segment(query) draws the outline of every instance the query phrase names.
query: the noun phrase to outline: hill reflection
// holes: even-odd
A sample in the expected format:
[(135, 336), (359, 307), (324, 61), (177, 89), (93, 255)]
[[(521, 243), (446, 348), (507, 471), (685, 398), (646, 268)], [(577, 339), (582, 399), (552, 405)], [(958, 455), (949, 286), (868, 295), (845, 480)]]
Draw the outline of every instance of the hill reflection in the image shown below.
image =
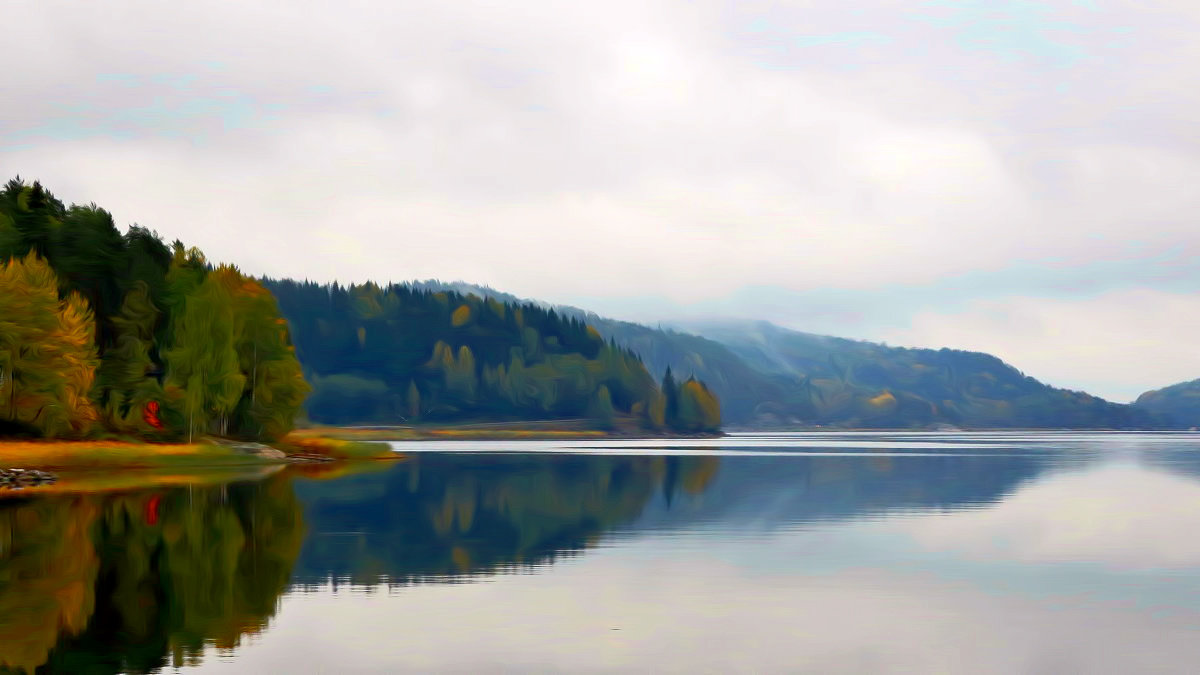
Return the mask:
[(323, 476), (291, 470), (260, 481), (90, 494), (37, 495), (0, 502), (0, 672), (143, 672), (195, 663), (208, 647), (231, 649), (266, 629), (285, 593), (329, 585), (368, 586), (459, 581), (516, 569), (533, 570), (596, 545), (613, 532), (717, 526), (733, 529), (784, 526), (823, 520), (874, 517), (891, 509), (942, 508), (996, 501), (1048, 465), (1038, 457), (756, 457), (426, 453), (364, 474)]

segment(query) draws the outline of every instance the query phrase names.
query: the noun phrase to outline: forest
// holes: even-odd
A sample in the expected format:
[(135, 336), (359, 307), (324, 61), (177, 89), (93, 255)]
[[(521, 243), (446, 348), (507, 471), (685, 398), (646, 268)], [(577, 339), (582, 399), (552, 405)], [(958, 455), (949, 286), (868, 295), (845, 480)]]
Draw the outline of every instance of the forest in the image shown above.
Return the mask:
[(92, 204), (66, 206), (40, 185), (13, 179), (0, 192), (0, 434), (57, 438), (110, 437), (189, 441), (202, 433), (271, 441), (289, 431), (309, 389), (273, 297), (261, 283), (230, 266), (209, 264), (202, 252), (177, 240), (168, 246), (154, 231), (133, 225), (121, 235), (108, 212)]
[(715, 432), (720, 426), (720, 402), (703, 382), (667, 375), (657, 383), (635, 353), (603, 338), (586, 323), (528, 303), (504, 303), (468, 294), (426, 291), (411, 286), (345, 285), (255, 279), (230, 265), (210, 263), (201, 251), (176, 240), (169, 245), (154, 231), (135, 225), (120, 233), (110, 213), (94, 204), (67, 206), (38, 183), (27, 184), (17, 178), (0, 190), (0, 435), (63, 438), (109, 437), (190, 442), (202, 434), (268, 441), (283, 437), (305, 413), (315, 422), (393, 424), (492, 420), (583, 419), (598, 427), (691, 433)]
[[(711, 320), (655, 327), (607, 318), (575, 307), (555, 305), (558, 315), (582, 320), (606, 338), (637, 352), (653, 376), (671, 369), (702, 379), (722, 403), (722, 420), (728, 426), (758, 429), (824, 426), (843, 428), (926, 428), (944, 423), (971, 428), (1168, 428), (1200, 425), (1200, 405), (1188, 407), (1187, 386), (1165, 389), (1162, 396), (1147, 396), (1136, 405), (1116, 404), (1082, 392), (1052, 387), (989, 354), (951, 349), (914, 349), (795, 331), (763, 321)], [(517, 297), (488, 287), (432, 280), (418, 283), (419, 288), (474, 293), (503, 302), (521, 302)]]
[(431, 291), (403, 283), (382, 287), (371, 283), (347, 286), (307, 282), (264, 280), (289, 323), (298, 354), (314, 390), (305, 407), (312, 421), (334, 424), (357, 422), (392, 423), (586, 418), (605, 428), (624, 420), (645, 429), (692, 433), (716, 431), (721, 421), (719, 400), (704, 383), (691, 377), (679, 381), (669, 372), (658, 384), (635, 353), (607, 340), (583, 321), (528, 303), (503, 302), (451, 291)]

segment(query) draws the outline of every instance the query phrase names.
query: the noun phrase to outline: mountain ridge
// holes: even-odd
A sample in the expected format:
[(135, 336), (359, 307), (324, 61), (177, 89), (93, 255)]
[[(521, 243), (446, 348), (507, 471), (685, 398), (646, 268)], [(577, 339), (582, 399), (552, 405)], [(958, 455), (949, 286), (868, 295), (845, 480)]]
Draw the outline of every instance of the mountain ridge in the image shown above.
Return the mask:
[(672, 322), (656, 327), (608, 318), (577, 307), (528, 300), (474, 283), (427, 280), (417, 285), (540, 304), (589, 323), (602, 335), (639, 354), (652, 374), (660, 374), (668, 367), (678, 373), (704, 379), (721, 399), (725, 420), (732, 427), (826, 426), (876, 428), (914, 428), (945, 424), (979, 428), (1151, 428), (1171, 425), (1162, 414), (1148, 408), (1110, 402), (1088, 393), (1047, 385), (989, 353), (947, 348), (895, 347), (875, 342), (796, 331), (763, 320)]

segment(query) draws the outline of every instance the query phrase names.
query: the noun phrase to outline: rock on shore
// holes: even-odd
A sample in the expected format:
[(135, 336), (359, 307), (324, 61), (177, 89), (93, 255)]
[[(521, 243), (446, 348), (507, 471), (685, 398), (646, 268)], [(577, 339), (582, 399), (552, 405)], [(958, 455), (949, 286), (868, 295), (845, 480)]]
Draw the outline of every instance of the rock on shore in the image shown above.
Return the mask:
[(13, 468), (5, 469), (0, 467), (0, 489), (21, 489), (41, 485), (52, 484), (57, 481), (57, 476), (51, 473), (34, 469)]

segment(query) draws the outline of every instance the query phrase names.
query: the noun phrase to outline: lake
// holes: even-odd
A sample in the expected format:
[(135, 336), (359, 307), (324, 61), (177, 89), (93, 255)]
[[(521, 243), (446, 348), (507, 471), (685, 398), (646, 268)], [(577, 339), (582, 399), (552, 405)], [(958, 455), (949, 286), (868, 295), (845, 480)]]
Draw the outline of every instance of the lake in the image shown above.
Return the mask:
[(178, 476), (153, 489), (87, 494), (30, 492), (0, 498), (0, 665), (49, 672), (530, 672), (954, 672), (959, 673), (1194, 672), (1200, 653), (1200, 435), (1184, 433), (846, 433), (739, 434), (711, 440), (394, 443), (403, 461), (350, 466), (304, 465), (265, 475)]

